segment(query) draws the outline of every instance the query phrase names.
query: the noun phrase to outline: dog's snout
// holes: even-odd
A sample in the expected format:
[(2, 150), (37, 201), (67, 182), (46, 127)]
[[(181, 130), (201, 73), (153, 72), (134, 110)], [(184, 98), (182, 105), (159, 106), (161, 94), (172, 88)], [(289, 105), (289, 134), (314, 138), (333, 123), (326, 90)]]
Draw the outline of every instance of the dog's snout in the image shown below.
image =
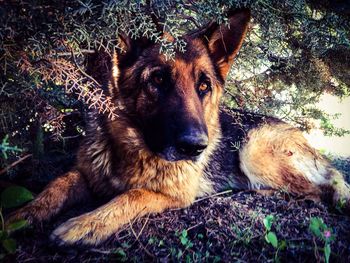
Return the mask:
[(193, 157), (196, 156), (200, 155), (208, 145), (208, 137), (206, 133), (202, 132), (190, 132), (192, 133), (183, 134), (177, 139), (176, 146), (177, 151), (182, 154)]

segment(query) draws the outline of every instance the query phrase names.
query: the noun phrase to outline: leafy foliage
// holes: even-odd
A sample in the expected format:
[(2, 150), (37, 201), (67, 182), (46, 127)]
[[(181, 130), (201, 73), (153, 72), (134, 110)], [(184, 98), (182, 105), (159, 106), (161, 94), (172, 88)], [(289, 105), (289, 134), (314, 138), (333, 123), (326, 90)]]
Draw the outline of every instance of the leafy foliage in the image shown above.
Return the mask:
[(11, 238), (11, 233), (15, 231), (23, 228), (27, 226), (27, 220), (20, 220), (12, 222), (9, 224), (5, 225), (2, 208), (14, 208), (20, 206), (29, 201), (33, 199), (33, 195), (26, 188), (17, 186), (12, 186), (7, 188), (1, 193), (0, 210), (0, 222), (1, 226), (0, 235), (0, 240), (3, 249), (0, 249), (0, 259), (5, 257), (6, 253), (11, 254), (15, 252), (17, 247), (15, 239)]
[(32, 193), (25, 188), (24, 187), (16, 186), (11, 186), (4, 190), (1, 195), (1, 203), (4, 208), (12, 208), (20, 206), (20, 205), (33, 199), (33, 197)]

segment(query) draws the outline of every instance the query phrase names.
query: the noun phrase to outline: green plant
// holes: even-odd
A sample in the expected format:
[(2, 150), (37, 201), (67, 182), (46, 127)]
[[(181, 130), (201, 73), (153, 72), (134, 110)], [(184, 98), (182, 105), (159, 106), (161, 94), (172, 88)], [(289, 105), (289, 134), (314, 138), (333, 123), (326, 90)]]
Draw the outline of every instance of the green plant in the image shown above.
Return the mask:
[(264, 218), (263, 222), (265, 229), (265, 239), (267, 243), (272, 245), (273, 246), (275, 250), (275, 254), (274, 258), (275, 262), (279, 262), (279, 259), (278, 254), (280, 250), (284, 250), (286, 248), (287, 244), (285, 240), (283, 240), (279, 242), (276, 234), (274, 233), (276, 232), (271, 231), (273, 223), (276, 221), (275, 217), (272, 215), (268, 215)]
[[(328, 263), (329, 261), (330, 256), (331, 252), (331, 243), (335, 240), (335, 236), (332, 233), (332, 229), (325, 224), (321, 218), (317, 217), (316, 218), (312, 217), (310, 220), (309, 229), (312, 234), (316, 239), (320, 240), (322, 241), (324, 245), (323, 249), (325, 262)], [(317, 246), (315, 242), (315, 247), (317, 250)]]
[(6, 135), (3, 139), (1, 144), (0, 145), (0, 150), (4, 158), (7, 159), (8, 157), (8, 153), (11, 153), (22, 152), (22, 149), (20, 149), (16, 146), (10, 146), (8, 139), (8, 135)]
[[(185, 229), (180, 232), (178, 231), (175, 232), (175, 236), (178, 237), (180, 242), (183, 247), (181, 247), (181, 246), (177, 248), (173, 247), (170, 247), (170, 253), (174, 260), (179, 261), (189, 262), (193, 262), (193, 257), (196, 257), (196, 254), (192, 251), (188, 251), (193, 247), (193, 243), (189, 238), (188, 234), (188, 230)], [(198, 238), (203, 238), (203, 236), (202, 236)]]
[(270, 244), (275, 248), (279, 247), (278, 246), (278, 239), (275, 233), (276, 232), (271, 231), (272, 225), (275, 221), (275, 217), (273, 215), (269, 215), (265, 217), (263, 221), (265, 229), (265, 238), (266, 242)]
[(27, 220), (19, 220), (6, 225), (4, 220), (3, 213), (3, 209), (10, 208), (14, 208), (19, 206), (33, 199), (33, 194), (24, 187), (16, 186), (12, 186), (5, 189), (1, 194), (1, 198), (0, 202), (1, 206), (0, 211), (1, 229), (0, 234), (0, 240), (2, 247), (0, 254), (0, 258), (2, 258), (8, 253), (13, 254), (16, 250), (16, 243), (15, 239), (11, 238), (11, 233), (15, 231), (23, 228), (27, 226)]
[(187, 230), (183, 230), (179, 236), (180, 241), (181, 243), (186, 249), (191, 248), (193, 247), (193, 243), (189, 240), (188, 235), (188, 234)]

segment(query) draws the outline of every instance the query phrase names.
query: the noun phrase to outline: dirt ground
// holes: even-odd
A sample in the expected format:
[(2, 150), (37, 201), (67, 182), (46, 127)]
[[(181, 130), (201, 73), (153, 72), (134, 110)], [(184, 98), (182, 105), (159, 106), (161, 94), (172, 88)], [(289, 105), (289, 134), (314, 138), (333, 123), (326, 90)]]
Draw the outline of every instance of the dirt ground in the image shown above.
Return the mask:
[[(95, 208), (99, 203), (92, 204), (85, 208), (77, 207), (64, 213), (55, 221), (35, 228), (31, 227), (13, 235), (17, 242), (17, 252), (4, 258), (4, 262), (234, 262), (324, 262), (323, 241), (314, 237), (309, 229), (310, 218), (320, 217), (330, 229), (334, 239), (331, 243), (331, 253), (330, 262), (350, 262), (350, 218), (333, 208), (327, 207), (323, 204), (297, 198), (282, 192), (277, 192), (272, 196), (264, 196), (251, 191), (245, 192), (226, 192), (200, 200), (187, 209), (171, 210), (159, 215), (150, 215), (134, 221), (117, 233), (101, 246), (93, 248), (59, 248), (50, 242), (49, 235), (54, 228), (69, 218)], [(277, 250), (265, 240), (266, 231), (263, 222), (264, 218), (269, 215), (273, 215), (276, 219), (272, 226), (272, 231), (276, 234), (279, 244), (286, 243)], [(350, 171), (350, 159), (333, 158), (334, 164), (348, 176)], [(34, 188), (40, 188), (32, 182)]]

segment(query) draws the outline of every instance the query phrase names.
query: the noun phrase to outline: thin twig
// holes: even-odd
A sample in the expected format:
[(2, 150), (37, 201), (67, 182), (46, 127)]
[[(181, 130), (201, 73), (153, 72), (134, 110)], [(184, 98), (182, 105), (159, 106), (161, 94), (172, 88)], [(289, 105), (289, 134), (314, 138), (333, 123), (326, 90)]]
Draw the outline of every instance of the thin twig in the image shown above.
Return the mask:
[(313, 237), (314, 251), (314, 255), (317, 260), (317, 262), (320, 262), (320, 256), (318, 251), (318, 247), (316, 242), (315, 237)]
[(208, 196), (195, 200), (194, 203), (196, 203), (207, 199), (211, 199), (210, 198), (222, 195), (229, 193), (233, 192), (231, 191), (233, 190), (228, 190), (221, 192), (213, 194), (213, 195)]
[(187, 232), (203, 224), (203, 222), (201, 222), (197, 224), (186, 229)]
[(138, 238), (138, 237), (132, 226), (131, 222), (129, 220), (129, 225), (131, 230), (139, 244), (140, 244), (142, 248), (146, 253), (148, 255), (152, 258), (156, 258), (155, 257), (143, 244)]
[(5, 221), (2, 213), (2, 209), (0, 206), (0, 217), (1, 221), (2, 231), (6, 230), (5, 229)]
[(7, 171), (15, 166), (26, 159), (32, 156), (32, 154), (28, 154), (24, 156), (19, 159), (8, 166), (1, 170), (0, 171), (0, 175), (1, 175), (7, 172)]
[[(94, 50), (85, 49), (81, 50), (78, 52), (74, 52), (74, 54), (93, 54), (97, 51)], [(71, 56), (72, 54), (72, 52), (58, 52), (54, 53), (54, 56), (61, 57), (67, 56)]]
[(88, 250), (91, 252), (98, 253), (106, 255), (110, 255), (109, 254), (113, 253), (113, 252), (106, 250), (104, 250), (96, 249), (93, 248)]
[(71, 55), (73, 59), (73, 61), (75, 65), (82, 75), (83, 75), (92, 81), (99, 87), (101, 87), (101, 84), (90, 75), (85, 72), (79, 65), (76, 60), (73, 50), (71, 48)]
[(138, 232), (137, 239), (138, 239), (142, 233), (145, 227), (148, 222), (149, 218), (149, 213), (148, 215), (145, 222), (142, 227), (139, 233)]

